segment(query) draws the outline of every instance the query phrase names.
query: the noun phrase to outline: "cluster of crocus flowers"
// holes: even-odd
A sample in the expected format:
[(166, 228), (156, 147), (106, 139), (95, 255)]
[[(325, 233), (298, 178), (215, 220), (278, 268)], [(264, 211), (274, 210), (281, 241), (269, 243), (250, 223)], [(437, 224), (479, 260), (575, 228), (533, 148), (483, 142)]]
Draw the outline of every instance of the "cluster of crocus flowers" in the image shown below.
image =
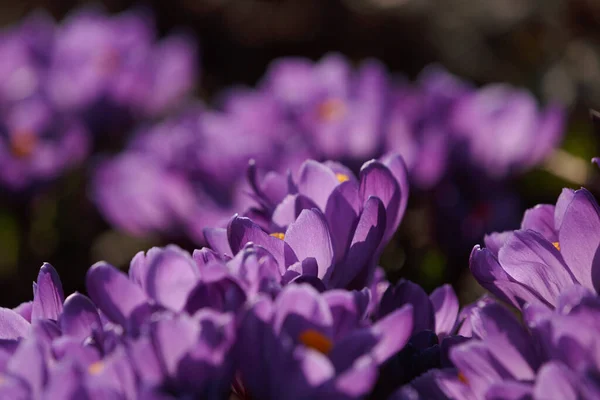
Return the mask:
[[(485, 248), (474, 248), (470, 265), (475, 278), (498, 299), (487, 296), (461, 310), (453, 289), (445, 284), (428, 295), (418, 284), (405, 280), (390, 284), (377, 264), (380, 255), (400, 223), (407, 203), (408, 172), (400, 155), (391, 154), (364, 164), (357, 176), (341, 163), (306, 160), (295, 173), (263, 172), (253, 163), (248, 169), (249, 193), (253, 203), (222, 226), (206, 227), (204, 233), (208, 246), (189, 253), (174, 245), (138, 253), (131, 261), (127, 274), (102, 261), (89, 268), (86, 278), (87, 297), (77, 292), (65, 298), (57, 271), (48, 264), (43, 265), (33, 289), (33, 300), (12, 309), (0, 308), (0, 398), (57, 398), (100, 397), (169, 399), (173, 398), (302, 399), (308, 398), (361, 399), (591, 399), (600, 396), (597, 334), (600, 324), (596, 254), (600, 245), (600, 208), (589, 191), (564, 189), (556, 205), (539, 205), (525, 213), (521, 230), (487, 235)], [(518, 316), (503, 303), (515, 306)]]
[[(558, 144), (562, 134), (562, 111), (555, 106), (539, 111), (534, 98), (527, 93), (508, 86), (489, 86), (477, 89), (438, 67), (427, 68), (414, 83), (396, 82), (379, 62), (368, 59), (355, 68), (340, 54), (330, 54), (315, 62), (300, 58), (282, 58), (273, 62), (256, 88), (238, 88), (226, 90), (220, 98), (220, 108), (195, 107), (139, 132), (122, 154), (102, 164), (93, 185), (94, 198), (101, 211), (112, 224), (135, 234), (152, 232), (184, 234), (199, 243), (205, 243), (202, 228), (214, 225), (232, 212), (242, 213), (247, 204), (243, 194), (249, 190), (243, 175), (248, 161), (252, 159), (258, 168), (283, 173), (296, 170), (305, 159), (342, 161), (355, 173), (369, 159), (397, 151), (405, 159), (411, 184), (418, 189), (459, 190), (458, 203), (450, 205), (452, 214), (461, 219), (476, 220), (464, 229), (480, 232), (471, 225), (501, 227), (485, 213), (478, 217), (474, 211), (483, 202), (492, 207), (516, 208), (509, 192), (494, 182), (540, 163)], [(145, 210), (152, 208), (156, 215), (168, 215), (179, 209), (157, 185), (148, 196), (130, 196), (127, 188), (135, 184), (135, 173), (124, 164), (141, 165), (141, 176), (159, 168), (153, 175), (170, 187), (175, 173), (182, 196), (188, 204), (189, 193), (195, 193), (196, 211), (186, 207), (187, 220), (175, 224), (159, 223), (150, 216), (144, 217)], [(491, 182), (485, 193), (499, 193), (495, 200), (478, 197), (474, 200), (452, 179), (456, 174)], [(144, 168), (140, 156), (155, 165)], [(124, 161), (136, 158), (136, 163)]]
[[(86, 278), (87, 297), (77, 292), (65, 298), (57, 271), (45, 263), (34, 286), (34, 299), (13, 309), (0, 309), (0, 351), (2, 355), (0, 396), (10, 398), (69, 398), (102, 396), (128, 399), (193, 397), (225, 399), (233, 395), (243, 399), (362, 398), (378, 390), (390, 395), (420, 371), (406, 361), (412, 360), (426, 366), (440, 364), (457, 340), (448, 340), (460, 325), (469, 326), (470, 312), (460, 314), (453, 290), (446, 285), (428, 296), (418, 285), (404, 281), (392, 286), (376, 267), (378, 255), (400, 222), (406, 203), (406, 172), (400, 157), (392, 155), (366, 163), (357, 179), (342, 165), (307, 161), (300, 169), (298, 181), (271, 173), (260, 180), (251, 170), (258, 205), (244, 217), (234, 216), (226, 228), (206, 229), (211, 246), (189, 253), (173, 245), (138, 253), (131, 261), (128, 275), (102, 261), (89, 268)], [(283, 212), (290, 220), (279, 220), (277, 210), (289, 204), (297, 205)], [(268, 217), (277, 229), (287, 226), (283, 233), (265, 227)], [(264, 219), (253, 222), (250, 215), (261, 215)], [(278, 187), (281, 177), (290, 186)], [(397, 371), (402, 379), (393, 378)]]
[(52, 180), (60, 175), (68, 168), (81, 164), (90, 153), (94, 139), (92, 135), (111, 130), (126, 129), (130, 122), (162, 115), (182, 103), (194, 87), (197, 66), (194, 41), (185, 35), (171, 35), (157, 43), (151, 18), (139, 12), (127, 12), (113, 17), (93, 9), (85, 9), (72, 14), (59, 25), (45, 14), (33, 14), (17, 25), (0, 32), (0, 181), (0, 185), (11, 190), (22, 191)]

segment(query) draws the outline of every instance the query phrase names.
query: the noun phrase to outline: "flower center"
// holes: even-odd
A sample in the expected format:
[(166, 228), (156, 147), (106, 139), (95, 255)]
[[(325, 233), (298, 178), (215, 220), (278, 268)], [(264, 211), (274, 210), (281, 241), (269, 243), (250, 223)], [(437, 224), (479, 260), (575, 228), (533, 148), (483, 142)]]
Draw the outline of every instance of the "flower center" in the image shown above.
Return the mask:
[(104, 368), (104, 363), (101, 361), (97, 361), (88, 366), (88, 371), (91, 375), (95, 375), (101, 372)]
[(308, 347), (316, 350), (323, 354), (327, 354), (332, 350), (333, 344), (331, 340), (321, 333), (313, 329), (307, 329), (301, 333), (299, 337), (299, 341)]
[(10, 146), (11, 152), (15, 157), (20, 158), (24, 158), (30, 156), (33, 152), (38, 142), (38, 136), (32, 132), (28, 131), (18, 131), (10, 137)]
[(468, 385), (469, 383), (467, 379), (463, 373), (459, 371), (458, 376), (458, 380), (464, 384)]
[(285, 234), (281, 232), (274, 232), (276, 233), (271, 233), (270, 236), (274, 237), (281, 240), (284, 240), (285, 236)]
[(342, 183), (348, 181), (350, 179), (348, 175), (341, 173), (336, 173), (336, 177), (339, 182)]
[(560, 249), (560, 245), (559, 242), (554, 242), (552, 243), (555, 248), (560, 251), (561, 247)]
[(340, 119), (347, 113), (347, 108), (345, 104), (341, 99), (336, 98), (332, 98), (325, 101), (318, 106), (317, 113), (320, 119), (329, 122), (335, 121)]

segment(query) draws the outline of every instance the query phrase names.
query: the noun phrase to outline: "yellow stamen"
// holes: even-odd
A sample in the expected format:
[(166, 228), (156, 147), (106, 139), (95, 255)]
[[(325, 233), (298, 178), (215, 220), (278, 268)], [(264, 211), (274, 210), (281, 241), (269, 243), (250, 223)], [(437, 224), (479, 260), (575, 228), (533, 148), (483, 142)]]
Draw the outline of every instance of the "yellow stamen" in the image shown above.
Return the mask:
[(38, 142), (38, 138), (36, 134), (32, 132), (26, 131), (17, 132), (11, 136), (10, 141), (10, 148), (13, 155), (19, 158), (24, 158), (30, 156), (33, 152)]
[(560, 246), (559, 242), (554, 242), (552, 243), (556, 249), (560, 251)]
[(95, 375), (101, 372), (104, 368), (104, 364), (102, 361), (98, 361), (93, 363), (88, 366), (88, 371), (91, 375)]
[(332, 98), (325, 101), (318, 106), (317, 113), (320, 119), (324, 120), (329, 122), (341, 119), (346, 113), (347, 109), (345, 103), (340, 99)]
[(316, 350), (323, 354), (327, 354), (332, 350), (333, 344), (331, 340), (321, 333), (313, 329), (309, 329), (304, 331), (300, 334), (299, 339), (301, 343), (308, 347)]
[(463, 383), (468, 385), (469, 383), (467, 379), (463, 373), (459, 371), (458, 376), (459, 381)]
[(281, 232), (274, 232), (276, 233), (271, 233), (270, 236), (277, 238), (281, 240), (284, 240), (285, 236), (285, 234)]
[(350, 179), (348, 175), (341, 173), (336, 173), (336, 177), (339, 182), (342, 183), (348, 181)]

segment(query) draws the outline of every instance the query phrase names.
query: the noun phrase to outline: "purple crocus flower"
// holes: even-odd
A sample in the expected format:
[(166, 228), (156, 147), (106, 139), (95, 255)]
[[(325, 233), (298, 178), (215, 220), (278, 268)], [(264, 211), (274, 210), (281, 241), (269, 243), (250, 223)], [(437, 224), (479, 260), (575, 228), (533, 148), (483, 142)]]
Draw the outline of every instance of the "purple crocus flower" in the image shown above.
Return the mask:
[(526, 303), (542, 304), (549, 307), (556, 307), (559, 293), (575, 284), (591, 290), (598, 290), (597, 252), (600, 244), (600, 212), (596, 201), (589, 191), (582, 189), (576, 191), (564, 189), (555, 206), (551, 205), (539, 205), (525, 212), (520, 230), (492, 234), (485, 237), (486, 248), (475, 247), (471, 255), (470, 267), (473, 274), (480, 284), (502, 299), (520, 308)]
[(47, 89), (51, 98), (61, 110), (76, 111), (91, 111), (92, 107), (105, 105), (120, 110), (153, 115), (161, 113), (174, 106), (193, 87), (195, 78), (195, 44), (187, 37), (170, 37), (155, 45), (154, 29), (151, 19), (142, 13), (128, 12), (112, 17), (94, 9), (86, 9), (69, 16), (58, 30), (48, 74)]
[(0, 107), (13, 104), (39, 94), (42, 90), (45, 80), (55, 33), (54, 21), (45, 14), (37, 13), (29, 16), (18, 25), (3, 31), (0, 35), (0, 94)]
[[(499, 179), (515, 172), (530, 168), (540, 163), (554, 149), (558, 146), (563, 134), (564, 114), (563, 109), (555, 104), (539, 112), (535, 99), (528, 92), (505, 85), (495, 84), (486, 86), (460, 99), (454, 109), (452, 117), (452, 130), (458, 140), (463, 143), (467, 157), (476, 166), (485, 170), (489, 177)], [(461, 159), (465, 155), (461, 152)]]
[(289, 58), (277, 60), (271, 65), (263, 80), (261, 89), (271, 94), (284, 110), (301, 129), (315, 156), (321, 159), (335, 159), (354, 160), (360, 162), (378, 156), (381, 152), (383, 136), (382, 132), (386, 109), (387, 95), (387, 75), (382, 65), (373, 60), (364, 61), (356, 71), (352, 71), (347, 60), (339, 54), (329, 54), (316, 63), (306, 59), (296, 58)]
[(412, 329), (412, 310), (409, 305), (370, 325), (363, 319), (367, 304), (360, 292), (332, 291), (322, 294), (306, 284), (287, 286), (274, 302), (264, 299), (256, 302), (243, 321), (238, 342), (238, 353), (242, 386), (254, 398), (271, 399), (330, 398), (359, 398), (369, 393), (377, 378), (377, 367), (403, 347)]
[[(181, 114), (150, 127), (141, 129), (135, 136), (124, 153), (99, 165), (93, 180), (92, 197), (104, 215), (113, 225), (135, 234), (161, 233), (176, 236), (185, 234), (199, 244), (204, 243), (203, 228), (223, 225), (236, 212), (240, 212), (249, 207), (252, 201), (246, 193), (245, 172), (249, 159), (254, 159), (261, 167), (281, 171), (298, 166), (304, 159), (305, 153), (289, 146), (276, 136), (285, 132), (283, 125), (279, 124), (272, 102), (247, 94), (228, 97), (225, 111), (206, 111), (199, 106), (191, 107)], [(256, 119), (255, 109), (268, 111), (272, 118)], [(140, 197), (139, 190), (146, 194)]]
[(250, 241), (264, 247), (276, 258), (285, 281), (307, 278), (320, 281), (328, 288), (340, 287), (361, 289), (371, 284), (379, 254), (397, 229), (405, 209), (408, 195), (404, 165), (401, 158), (396, 155), (389, 155), (378, 161), (374, 160), (363, 165), (358, 180), (348, 169), (337, 163), (320, 163), (310, 160), (305, 162), (299, 170), (297, 181), (276, 173), (268, 173), (261, 182), (253, 165), (249, 169), (250, 181), (258, 207), (247, 211), (248, 217), (235, 216), (226, 228), (207, 229), (204, 234), (214, 251), (232, 257)]
[(420, 189), (428, 189), (436, 185), (448, 171), (453, 143), (449, 122), (456, 102), (472, 90), (468, 85), (438, 66), (431, 66), (422, 71), (415, 84), (402, 84), (394, 88), (389, 115), (389, 119), (386, 124), (385, 141), (387, 150), (400, 153), (407, 165), (412, 182)]
[(82, 162), (88, 153), (90, 144), (89, 134), (85, 128), (76, 121), (57, 114), (53, 111), (47, 101), (39, 97), (34, 97), (11, 104), (0, 111), (1, 120), (0, 127), (0, 184), (12, 190), (29, 189), (32, 185), (46, 182), (57, 178), (65, 170)]
[[(473, 324), (474, 339), (451, 349), (450, 356), (459, 372), (447, 371), (429, 374), (427, 378), (430, 384), (435, 383), (446, 396), (437, 396), (433, 398), (474, 399), (486, 398), (503, 399), (527, 399), (539, 400), (551, 398), (572, 399), (587, 398), (597, 398), (600, 394), (596, 376), (600, 372), (597, 354), (598, 341), (596, 333), (599, 327), (598, 296), (581, 286), (573, 286), (560, 294), (556, 310), (531, 304), (524, 311), (525, 327), (509, 310), (498, 304), (489, 304), (479, 309), (477, 323)], [(412, 387), (419, 393), (419, 388)]]

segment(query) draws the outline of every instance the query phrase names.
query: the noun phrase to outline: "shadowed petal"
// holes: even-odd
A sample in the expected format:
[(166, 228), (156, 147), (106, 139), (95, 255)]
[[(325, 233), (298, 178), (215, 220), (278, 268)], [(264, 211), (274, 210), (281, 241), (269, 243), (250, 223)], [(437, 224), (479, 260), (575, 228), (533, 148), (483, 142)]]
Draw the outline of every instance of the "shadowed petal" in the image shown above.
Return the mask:
[(429, 297), (435, 313), (435, 331), (438, 336), (444, 337), (451, 333), (457, 319), (459, 308), (458, 300), (454, 291), (450, 285), (446, 284), (434, 290)]
[(148, 270), (145, 287), (148, 295), (161, 304), (176, 311), (180, 311), (184, 306), (187, 300), (188, 295), (195, 286), (198, 279), (198, 274), (196, 264), (188, 253), (175, 246), (168, 246), (160, 251), (149, 253), (147, 258)]
[(147, 299), (141, 288), (129, 280), (127, 276), (108, 264), (100, 262), (93, 265), (88, 271), (86, 277), (86, 287), (89, 295), (92, 300), (104, 314), (112, 321), (124, 325), (135, 308), (147, 302)]
[(573, 276), (565, 264), (559, 251), (539, 234), (533, 231), (516, 231), (507, 241), (504, 247), (500, 250), (498, 259), (504, 270), (515, 280), (533, 289), (545, 300), (554, 305), (561, 290), (575, 283)]
[(314, 258), (318, 266), (318, 277), (322, 278), (326, 275), (332, 264), (334, 257), (333, 248), (329, 231), (325, 218), (321, 212), (315, 209), (310, 210), (303, 210), (295, 222), (289, 226), (285, 234), (285, 242), (289, 245), (296, 255), (299, 260), (310, 258)]
[(328, 198), (330, 194), (339, 183), (334, 172), (326, 166), (313, 160), (306, 160), (300, 168), (298, 178), (298, 189), (299, 193), (304, 195), (313, 200), (320, 210), (325, 210)]
[(593, 289), (592, 280), (592, 274), (594, 259), (600, 245), (600, 215), (598, 206), (594, 198), (591, 193), (584, 189), (581, 189), (576, 191), (571, 202), (566, 209), (558, 233), (558, 241), (560, 245), (560, 252), (576, 279), (585, 287)]
[(34, 291), (34, 297), (32, 309), (32, 320), (43, 318), (48, 319), (57, 320), (62, 311), (64, 296), (61, 282), (57, 272), (50, 264), (44, 263), (39, 273)]
[(91, 335), (94, 328), (99, 328), (102, 326), (98, 312), (96, 307), (89, 298), (79, 293), (74, 293), (65, 300), (63, 312), (60, 318), (59, 323), (62, 332), (66, 335), (72, 336), (82, 341)]

